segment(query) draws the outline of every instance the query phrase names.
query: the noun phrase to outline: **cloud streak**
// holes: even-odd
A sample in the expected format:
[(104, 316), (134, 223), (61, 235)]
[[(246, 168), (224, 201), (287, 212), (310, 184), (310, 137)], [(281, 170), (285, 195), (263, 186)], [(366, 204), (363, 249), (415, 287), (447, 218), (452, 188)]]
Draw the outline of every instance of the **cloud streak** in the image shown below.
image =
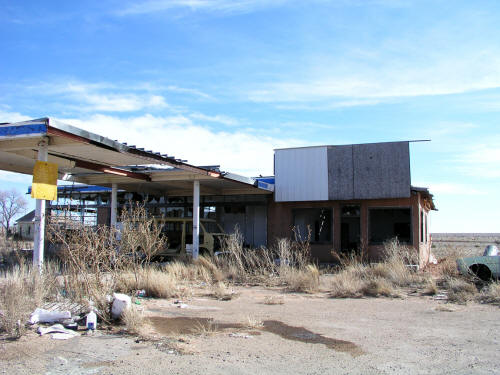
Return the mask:
[(135, 2), (131, 3), (123, 9), (116, 12), (117, 15), (122, 16), (147, 14), (167, 11), (177, 9), (187, 9), (193, 11), (217, 12), (225, 14), (237, 14), (253, 12), (260, 9), (279, 6), (287, 2), (287, 0), (148, 0), (150, 1)]
[(188, 160), (191, 164), (202, 165), (221, 165), (222, 169), (249, 176), (273, 174), (273, 148), (288, 147), (295, 145), (304, 145), (303, 141), (289, 138), (255, 135), (250, 132), (242, 130), (230, 131), (215, 131), (196, 123), (188, 117), (182, 115), (170, 116), (154, 116), (150, 114), (125, 118), (121, 118), (114, 116), (100, 114), (85, 118), (61, 118), (60, 121), (115, 139), (119, 133), (122, 139), (117, 139), (122, 142), (133, 142), (136, 146), (150, 149)]

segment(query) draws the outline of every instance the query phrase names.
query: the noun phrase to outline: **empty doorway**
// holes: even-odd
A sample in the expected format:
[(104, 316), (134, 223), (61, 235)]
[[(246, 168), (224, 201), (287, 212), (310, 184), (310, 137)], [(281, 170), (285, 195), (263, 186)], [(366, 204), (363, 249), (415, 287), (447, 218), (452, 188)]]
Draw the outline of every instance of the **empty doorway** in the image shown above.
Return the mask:
[(341, 213), (341, 251), (344, 253), (348, 253), (354, 251), (358, 251), (360, 247), (360, 205), (346, 205), (342, 206)]

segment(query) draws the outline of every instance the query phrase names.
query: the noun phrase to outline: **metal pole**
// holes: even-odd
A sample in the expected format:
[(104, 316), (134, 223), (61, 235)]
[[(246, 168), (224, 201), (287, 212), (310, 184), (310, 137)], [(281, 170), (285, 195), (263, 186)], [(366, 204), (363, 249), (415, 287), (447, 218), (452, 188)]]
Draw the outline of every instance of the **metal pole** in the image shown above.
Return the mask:
[[(46, 202), (45, 200), (37, 199), (36, 201), (35, 216), (35, 230), (34, 243), (33, 264), (35, 268), (36, 266), (41, 274), (43, 265), (44, 252), (45, 230), (45, 224)], [(38, 144), (39, 147), (38, 152), (38, 160), (46, 162), (48, 158), (48, 138), (44, 137)]]
[(113, 182), (112, 186), (111, 199), (111, 219), (110, 221), (111, 227), (116, 227), (117, 215), (117, 184)]
[(195, 180), (193, 186), (193, 248), (192, 253), (193, 259), (198, 259), (199, 249), (199, 213), (200, 191), (200, 182), (197, 180)]

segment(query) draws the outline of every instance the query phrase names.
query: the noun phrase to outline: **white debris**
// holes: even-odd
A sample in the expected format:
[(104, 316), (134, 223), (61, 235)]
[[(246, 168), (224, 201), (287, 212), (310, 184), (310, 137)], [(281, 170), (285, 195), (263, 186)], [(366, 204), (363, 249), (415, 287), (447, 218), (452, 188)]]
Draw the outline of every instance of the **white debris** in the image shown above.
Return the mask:
[(43, 327), (39, 327), (37, 332), (41, 335), (52, 333), (52, 337), (53, 339), (64, 340), (78, 336), (80, 335), (75, 331), (64, 328), (61, 324), (55, 324), (53, 325), (45, 328)]
[(229, 335), (230, 337), (241, 338), (249, 339), (253, 337), (254, 336), (249, 335), (246, 335), (238, 333), (230, 333)]
[(71, 311), (56, 311), (58, 310), (51, 311), (39, 308), (36, 308), (34, 312), (31, 314), (30, 321), (31, 324), (42, 323), (53, 323), (62, 320), (71, 318)]
[(128, 295), (118, 293), (114, 293), (113, 296), (113, 301), (111, 314), (112, 313), (112, 318), (116, 319), (120, 318), (124, 311), (128, 310), (131, 306), (131, 299)]

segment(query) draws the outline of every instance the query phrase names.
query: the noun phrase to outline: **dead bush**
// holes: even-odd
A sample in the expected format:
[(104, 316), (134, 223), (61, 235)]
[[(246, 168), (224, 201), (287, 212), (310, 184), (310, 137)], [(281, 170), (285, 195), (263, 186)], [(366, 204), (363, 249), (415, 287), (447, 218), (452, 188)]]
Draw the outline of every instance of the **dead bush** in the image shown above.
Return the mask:
[(484, 287), (479, 296), (478, 295), (478, 300), (483, 303), (487, 303), (499, 305), (500, 303), (500, 283), (498, 282), (491, 282), (491, 283)]
[(30, 315), (36, 307), (41, 307), (45, 301), (57, 294), (58, 290), (58, 285), (56, 280), (55, 267), (50, 264), (46, 264), (41, 275), (33, 266), (23, 263), (2, 275), (0, 279), (0, 331), (4, 332), (11, 337), (20, 337), (25, 331), (25, 327)]
[(298, 268), (288, 267), (280, 270), (280, 275), (283, 279), (289, 291), (312, 293), (317, 292), (319, 288), (319, 284), (320, 278), (319, 271), (315, 265), (310, 265), (310, 264), (302, 268)]
[(270, 295), (272, 296), (266, 296), (263, 303), (267, 305), (281, 305), (285, 303), (284, 298), (284, 297), (280, 295), (278, 296)]
[(219, 300), (226, 301), (233, 299), (238, 296), (238, 292), (237, 294), (234, 290), (228, 288), (224, 282), (220, 281), (210, 287), (210, 293), (209, 295)]
[(147, 296), (155, 298), (178, 298), (186, 295), (186, 288), (182, 285), (181, 281), (176, 274), (151, 266), (143, 266), (133, 271), (124, 271), (117, 275), (116, 282), (116, 290), (125, 293), (132, 294), (139, 290), (144, 290)]
[(438, 293), (438, 289), (435, 280), (431, 277), (429, 277), (426, 282), (424, 292), (423, 290), (423, 294), (428, 295), (435, 295)]
[(393, 297), (399, 296), (395, 292), (391, 283), (387, 279), (381, 278), (376, 278), (367, 281), (366, 280), (360, 291), (363, 295), (368, 296), (376, 297), (380, 296)]
[(386, 279), (395, 286), (403, 287), (412, 285), (425, 283), (425, 279), (420, 276), (416, 271), (419, 263), (418, 252), (413, 248), (400, 244), (397, 238), (392, 240), (385, 242), (383, 251), (384, 261), (375, 266), (374, 270), (378, 267), (381, 273), (385, 273), (382, 277)]
[[(199, 267), (207, 271), (210, 277), (211, 281), (218, 282), (222, 281), (225, 278), (222, 272), (213, 261), (213, 259), (208, 257), (200, 256), (195, 262), (195, 266)], [(201, 270), (197, 272), (203, 275), (206, 282), (207, 275)]]
[(68, 298), (85, 306), (91, 301), (96, 308), (99, 316), (107, 322), (110, 318), (109, 303), (106, 297), (115, 291), (117, 276), (123, 268), (123, 257), (117, 251), (118, 246), (114, 230), (106, 226), (100, 226), (96, 228), (92, 228), (81, 225), (69, 231), (64, 230), (57, 226), (49, 226), (50, 241), (60, 244), (60, 256), (62, 260), (64, 269), (64, 285)]
[(142, 311), (139, 311), (136, 306), (132, 305), (129, 309), (127, 309), (122, 313), (121, 320), (125, 324), (127, 331), (131, 334), (140, 334), (143, 327), (145, 323), (145, 319)]
[(418, 255), (415, 250), (399, 243), (396, 239), (384, 243), (383, 259), (380, 263), (368, 264), (363, 261), (364, 257), (362, 254), (358, 255), (354, 254), (347, 256), (339, 256), (340, 262), (340, 270), (333, 277), (330, 281), (330, 296), (343, 298), (350, 297), (371, 296), (400, 296), (397, 292), (397, 288), (412, 286), (421, 286), (428, 283), (428, 279), (415, 271), (418, 263)]
[(259, 329), (263, 327), (264, 325), (261, 319), (258, 318), (254, 316), (249, 315), (248, 317), (247, 315), (246, 321), (243, 325), (248, 329)]
[(478, 292), (476, 286), (471, 282), (467, 280), (460, 278), (447, 278), (445, 281), (445, 286), (447, 290), (448, 294), (448, 301), (461, 304), (465, 304), (470, 301), (474, 299)]
[(358, 271), (359, 271), (360, 266), (351, 267), (341, 271), (333, 276), (330, 282), (330, 296), (334, 298), (358, 298), (363, 295), (362, 291), (365, 285), (365, 281), (361, 278)]

